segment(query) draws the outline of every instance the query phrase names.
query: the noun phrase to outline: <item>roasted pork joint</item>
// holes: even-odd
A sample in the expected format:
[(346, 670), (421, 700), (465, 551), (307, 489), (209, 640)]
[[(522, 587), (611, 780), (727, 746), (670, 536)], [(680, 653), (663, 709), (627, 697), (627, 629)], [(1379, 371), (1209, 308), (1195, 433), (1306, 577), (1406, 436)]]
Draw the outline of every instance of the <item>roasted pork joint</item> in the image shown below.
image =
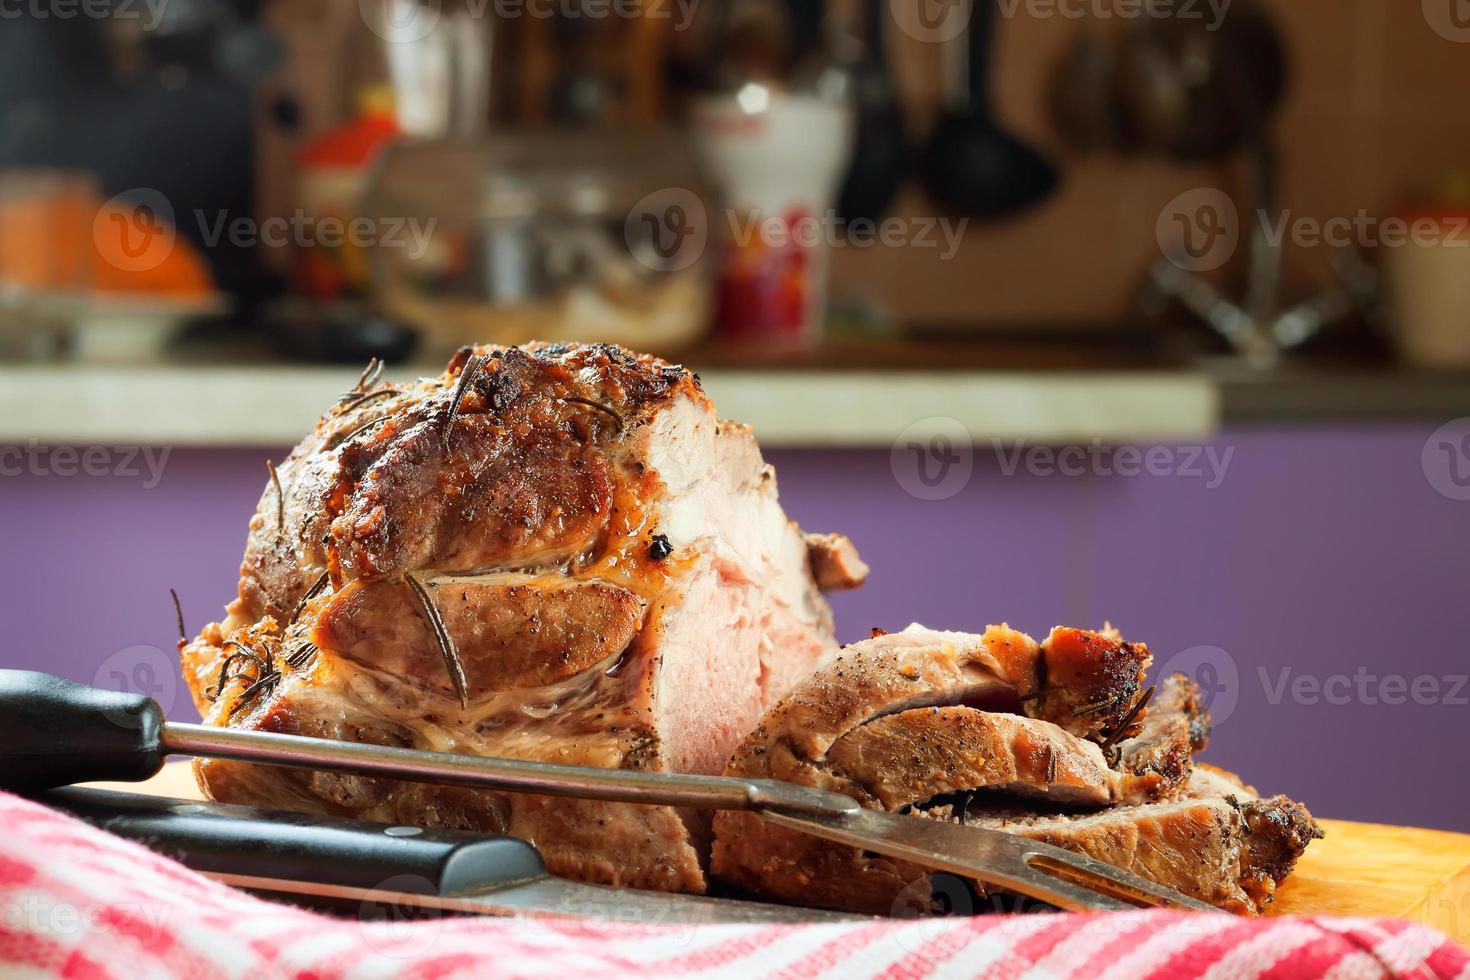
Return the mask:
[[(1040, 644), (1007, 626), (991, 627), (981, 635), (940, 632), (915, 626), (848, 646), (776, 705), (730, 760), (729, 775), (772, 777), (846, 794), (868, 808), (994, 827), (1088, 854), (1232, 911), (1258, 914), (1317, 830), (1305, 808), (1283, 797), (1264, 801), (1228, 775), (1194, 769), (1193, 756), (1207, 741), (1210, 721), (1195, 684), (1182, 674), (1168, 677), (1157, 690), (1142, 688), (1148, 650), (1115, 634), (1059, 628)], [(911, 905), (928, 876), (924, 869), (771, 825), (747, 813), (717, 814), (712, 871), (743, 889), (793, 902), (886, 916)]]
[[(610, 345), (464, 349), (438, 378), (391, 386), (366, 373), (276, 471), (252, 520), (237, 599), (185, 652), (185, 676), (210, 724), (464, 753), (651, 771), (717, 772), (770, 705), (836, 647), (823, 590), (857, 586), (867, 569), (841, 535), (804, 535), (780, 510), (775, 477), (746, 426), (719, 420), (693, 373)], [(534, 841), (555, 873), (607, 883), (695, 891), (705, 887), (697, 821), (673, 809), (548, 799), (211, 761), (197, 766), (202, 787), (215, 799), (428, 825), (506, 832)]]

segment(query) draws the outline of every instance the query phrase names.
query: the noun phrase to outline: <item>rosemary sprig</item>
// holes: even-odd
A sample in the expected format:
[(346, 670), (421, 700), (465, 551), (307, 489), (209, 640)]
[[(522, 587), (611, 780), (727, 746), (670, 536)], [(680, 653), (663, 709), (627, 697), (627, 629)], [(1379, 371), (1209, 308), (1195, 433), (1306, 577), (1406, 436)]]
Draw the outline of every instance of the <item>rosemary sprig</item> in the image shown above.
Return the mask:
[(277, 499), (277, 530), (279, 535), (284, 535), (285, 529), (285, 501), (283, 488), (279, 478), (277, 469), (273, 461), (267, 460), (267, 465), (270, 477)]
[(1084, 705), (1073, 710), (1073, 715), (1080, 717), (1088, 717), (1099, 714), (1111, 709), (1117, 705), (1117, 697), (1112, 697)]
[(230, 712), (231, 718), (259, 694), (265, 691), (273, 689), (282, 679), (282, 675), (273, 666), (262, 674), (240, 693), (231, 708)]
[(323, 571), (316, 581), (312, 584), (299, 600), (287, 624), (288, 628), (296, 623), (300, 615), (309, 601), (318, 595), (331, 579), (329, 571)]
[(420, 602), (424, 614), (434, 633), (452, 683), (463, 707), (467, 707), (468, 700), (467, 683), (464, 667), (457, 650), (443, 623), (440, 613), (420, 580), (410, 572), (405, 576), (408, 583)]
[(609, 416), (616, 422), (619, 432), (624, 428), (625, 420), (617, 411), (610, 407), (594, 400), (573, 396), (562, 396), (558, 399), (564, 402), (580, 404), (591, 408)]
[(1123, 735), (1137, 716), (1151, 701), (1155, 693), (1156, 688), (1150, 687), (1128, 712), (1108, 736), (1103, 745), (1103, 749), (1112, 749)]
[(451, 402), (449, 406), (442, 434), (442, 447), (447, 453), (450, 448), (452, 432), (457, 420), (461, 403), (470, 384), (487, 359), (485, 355), (472, 355), (462, 370)]
[(285, 659), (285, 663), (293, 669), (300, 669), (306, 666), (317, 655), (319, 651), (315, 644), (308, 640), (302, 643)]
[(188, 637), (186, 629), (180, 601), (176, 590), (170, 587), (170, 592), (175, 610), (177, 627), (179, 635), (179, 643), (181, 647), (187, 643)]
[(256, 664), (256, 674), (252, 679), (252, 686), (272, 669), (268, 660), (252, 647), (240, 641), (230, 640), (221, 645), (222, 650), (234, 647), (237, 652), (227, 655), (223, 660), (215, 685), (205, 690), (204, 695), (207, 700), (213, 702), (218, 700), (229, 681), (239, 679), (238, 675), (234, 677), (229, 676), (230, 667), (244, 658)]
[(338, 408), (349, 409), (354, 409), (376, 399), (391, 396), (398, 393), (398, 389), (391, 387), (384, 387), (372, 391), (362, 392), (345, 392), (338, 404)]
[(367, 392), (379, 379), (384, 369), (384, 363), (374, 355), (370, 360), (360, 375), (355, 385), (344, 395), (344, 399), (354, 394), (361, 394)]
[(390, 414), (373, 418), (353, 428), (342, 434), (334, 436), (326, 446), (327, 449), (334, 449), (359, 434), (377, 425), (387, 421), (394, 416)]

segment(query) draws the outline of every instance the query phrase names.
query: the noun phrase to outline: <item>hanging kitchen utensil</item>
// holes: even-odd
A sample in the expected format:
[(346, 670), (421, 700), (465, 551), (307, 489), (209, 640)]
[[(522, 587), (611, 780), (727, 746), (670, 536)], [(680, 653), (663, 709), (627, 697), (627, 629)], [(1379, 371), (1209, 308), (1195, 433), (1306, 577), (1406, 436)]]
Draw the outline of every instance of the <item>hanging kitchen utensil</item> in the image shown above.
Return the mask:
[[(1181, 75), (1180, 68), (1158, 34), (1152, 17), (1131, 23), (1118, 44), (1116, 72), (1106, 93), (1118, 123), (1120, 144), (1126, 151), (1138, 153), (1167, 153), (1178, 142), (1188, 126), (1190, 107), (1189, 83)], [(1208, 68), (1192, 57), (1190, 70), (1196, 74), (1207, 74)]]
[(1058, 182), (1057, 174), (1042, 156), (1007, 132), (993, 116), (988, 83), (997, 0), (973, 0), (963, 58), (952, 41), (945, 50), (950, 66), (949, 103), (929, 143), (922, 170), (925, 187), (932, 198), (946, 209), (959, 214), (984, 219), (1004, 218), (1031, 207), (1050, 194)]
[(96, 690), (51, 675), (0, 669), (0, 787), (33, 792), (91, 780), (143, 780), (157, 773), (170, 753), (257, 763), (614, 802), (753, 811), (774, 824), (934, 870), (952, 873), (1070, 910), (1122, 910), (1159, 905), (1213, 911), (1208, 905), (1101, 862), (1018, 835), (863, 808), (847, 796), (779, 781), (593, 768), (415, 750), (165, 721), (160, 705), (143, 695)]
[(1287, 84), (1286, 56), (1279, 34), (1263, 9), (1247, 0), (1238, 0), (1218, 22), (1159, 12), (1134, 22), (1120, 44), (1116, 96), (1127, 142), (1138, 151), (1164, 154), (1185, 161), (1217, 160), (1255, 141), (1280, 102)]
[(1052, 118), (1064, 140), (1076, 151), (1088, 153), (1117, 149), (1123, 144), (1123, 135), (1113, 95), (1118, 58), (1114, 48), (1091, 31), (1084, 30), (1074, 45), (1057, 65), (1048, 87), (1048, 105)]
[(887, 0), (864, 0), (863, 32), (859, 39), (848, 32), (846, 40), (854, 46), (855, 56), (844, 66), (856, 116), (856, 139), (851, 166), (838, 197), (838, 210), (849, 228), (853, 221), (877, 222), (887, 212), (902, 182), (909, 164), (909, 145), (899, 93), (887, 59), (886, 26), (889, 10)]

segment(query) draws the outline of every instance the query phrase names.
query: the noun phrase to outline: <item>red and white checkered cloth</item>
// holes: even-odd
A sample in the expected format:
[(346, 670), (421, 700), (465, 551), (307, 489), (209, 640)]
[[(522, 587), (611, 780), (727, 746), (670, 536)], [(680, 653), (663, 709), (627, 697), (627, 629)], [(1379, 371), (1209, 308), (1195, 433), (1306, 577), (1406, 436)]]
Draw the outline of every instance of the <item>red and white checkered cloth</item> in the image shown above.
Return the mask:
[(0, 977), (126, 978), (324, 978), (637, 977), (862, 977), (990, 976), (1011, 978), (1280, 977), (1457, 977), (1470, 979), (1470, 955), (1430, 928), (1400, 921), (1353, 919), (1243, 919), (1230, 916), (1145, 912), (1105, 915), (1037, 915), (803, 926), (641, 926), (470, 918), (394, 922), (335, 919), (270, 904), (201, 877), (170, 861), (30, 802), (0, 793)]

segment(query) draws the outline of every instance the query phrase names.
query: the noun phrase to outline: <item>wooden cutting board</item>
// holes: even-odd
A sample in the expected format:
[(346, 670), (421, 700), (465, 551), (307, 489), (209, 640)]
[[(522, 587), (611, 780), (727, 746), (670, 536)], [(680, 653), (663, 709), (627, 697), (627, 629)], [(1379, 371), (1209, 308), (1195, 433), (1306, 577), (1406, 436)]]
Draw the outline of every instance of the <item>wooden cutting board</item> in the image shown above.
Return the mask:
[[(1282, 887), (1268, 915), (1313, 914), (1398, 917), (1422, 922), (1438, 928), (1462, 944), (1470, 945), (1470, 835), (1441, 831), (1331, 820), (1322, 820), (1327, 837), (1310, 845), (1293, 876)], [(187, 763), (172, 763), (154, 779), (142, 784), (91, 784), (103, 788), (193, 799), (202, 798)]]

